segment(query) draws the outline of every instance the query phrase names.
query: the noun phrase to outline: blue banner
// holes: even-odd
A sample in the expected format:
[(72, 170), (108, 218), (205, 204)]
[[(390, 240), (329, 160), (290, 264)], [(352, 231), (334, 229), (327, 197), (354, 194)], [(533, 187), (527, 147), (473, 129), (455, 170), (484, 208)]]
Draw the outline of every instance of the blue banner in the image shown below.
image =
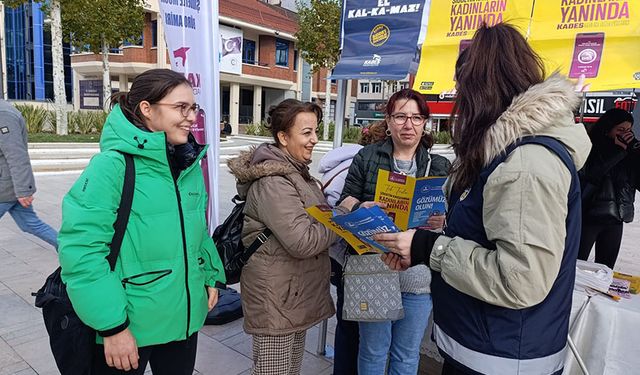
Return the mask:
[(341, 57), (332, 74), (331, 79), (383, 79), (396, 80), (403, 79), (409, 73), (416, 73), (421, 53), (419, 46), (424, 38), (421, 32), (426, 30), (430, 0), (345, 0), (343, 6), (341, 33)]

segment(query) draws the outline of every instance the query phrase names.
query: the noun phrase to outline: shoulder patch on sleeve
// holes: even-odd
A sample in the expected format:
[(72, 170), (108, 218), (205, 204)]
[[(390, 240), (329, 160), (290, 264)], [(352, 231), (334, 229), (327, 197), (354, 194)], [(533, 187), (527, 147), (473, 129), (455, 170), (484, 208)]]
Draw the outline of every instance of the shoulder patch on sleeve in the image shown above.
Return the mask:
[(6, 127), (0, 127), (0, 133), (3, 134), (8, 134), (10, 132), (9, 128), (5, 126)]

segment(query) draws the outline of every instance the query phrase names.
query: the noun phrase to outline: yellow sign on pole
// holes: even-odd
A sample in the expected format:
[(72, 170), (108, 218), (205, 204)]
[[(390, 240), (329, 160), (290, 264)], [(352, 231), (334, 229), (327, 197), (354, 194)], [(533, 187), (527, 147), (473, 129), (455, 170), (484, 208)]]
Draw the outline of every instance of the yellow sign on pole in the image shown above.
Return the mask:
[(524, 33), (528, 30), (533, 0), (433, 0), (431, 4), (426, 38), (422, 48), (420, 64), (413, 88), (425, 94), (439, 94), (443, 92), (452, 90), (455, 86), (454, 77), (455, 63), (460, 52), (468, 46), (476, 30), (484, 23), (491, 25), (503, 22), (508, 22), (517, 27)]
[(577, 79), (582, 73), (586, 78), (586, 82), (591, 84), (590, 91), (598, 91), (640, 87), (640, 0), (618, 0), (596, 1), (572, 0), (536, 0), (533, 12), (529, 42), (543, 59), (548, 73), (558, 70), (571, 78)]

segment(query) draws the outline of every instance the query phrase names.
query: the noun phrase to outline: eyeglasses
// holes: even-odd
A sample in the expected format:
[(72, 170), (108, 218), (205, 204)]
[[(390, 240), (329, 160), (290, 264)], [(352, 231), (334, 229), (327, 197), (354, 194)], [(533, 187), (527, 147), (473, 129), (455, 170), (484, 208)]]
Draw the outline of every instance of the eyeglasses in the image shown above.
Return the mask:
[(426, 120), (424, 116), (420, 115), (415, 115), (409, 116), (403, 113), (399, 113), (397, 114), (393, 114), (389, 116), (393, 119), (394, 124), (399, 126), (404, 124), (408, 121), (406, 120), (410, 119), (413, 126), (420, 126), (424, 124), (425, 120)]
[(179, 103), (175, 104), (169, 103), (162, 103), (158, 102), (153, 104), (157, 105), (161, 105), (170, 106), (180, 111), (181, 115), (185, 118), (189, 117), (189, 116), (192, 112), (197, 115), (200, 109), (200, 105), (196, 103), (190, 105), (186, 103)]

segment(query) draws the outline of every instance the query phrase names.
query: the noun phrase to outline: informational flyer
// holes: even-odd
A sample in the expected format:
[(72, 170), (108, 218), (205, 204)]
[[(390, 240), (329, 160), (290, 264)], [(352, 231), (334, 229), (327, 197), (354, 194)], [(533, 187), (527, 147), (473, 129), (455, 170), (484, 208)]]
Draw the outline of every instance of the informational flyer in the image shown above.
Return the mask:
[(366, 208), (362, 207), (348, 214), (338, 215), (329, 206), (323, 205), (309, 207), (306, 210), (311, 216), (343, 238), (353, 247), (358, 254), (362, 254), (370, 252), (377, 252), (381, 253), (389, 251), (385, 247), (373, 240), (374, 235), (380, 233), (399, 232), (398, 228), (384, 211), (378, 207)]
[(375, 206), (370, 208), (366, 208), (362, 207), (348, 214), (335, 216), (331, 219), (333, 222), (357, 237), (361, 241), (382, 252), (389, 252), (386, 248), (374, 240), (373, 236), (380, 233), (392, 233), (399, 232), (398, 228), (386, 213), (379, 206)]
[(359, 240), (356, 236), (339, 225), (332, 221), (332, 219), (336, 214), (330, 206), (326, 205), (320, 205), (316, 206), (313, 206), (306, 209), (309, 215), (310, 215), (325, 226), (330, 229), (341, 237), (359, 254), (363, 254), (368, 252), (375, 251), (372, 247), (364, 242)]
[(434, 229), (429, 227), (428, 220), (430, 216), (444, 215), (446, 211), (446, 200), (443, 187), (447, 177), (430, 177), (416, 178), (380, 169), (378, 175), (374, 201), (387, 204), (385, 209), (396, 225), (403, 230), (414, 228)]

